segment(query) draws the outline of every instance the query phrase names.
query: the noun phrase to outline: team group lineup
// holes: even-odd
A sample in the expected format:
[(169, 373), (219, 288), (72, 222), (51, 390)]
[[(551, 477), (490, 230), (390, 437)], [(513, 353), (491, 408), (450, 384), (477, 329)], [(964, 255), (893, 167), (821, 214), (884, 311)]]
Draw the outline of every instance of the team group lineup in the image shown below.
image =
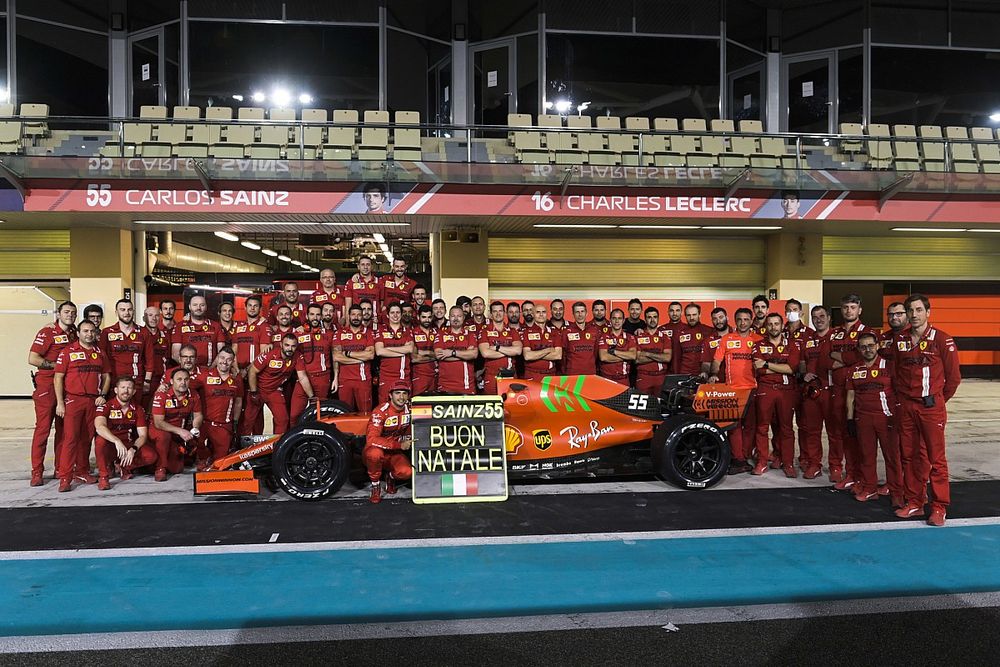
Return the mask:
[[(320, 288), (304, 299), (293, 281), (267, 306), (260, 294), (245, 298), (246, 319), (235, 320), (235, 305), (224, 302), (211, 320), (205, 296), (191, 296), (183, 319), (176, 320), (176, 302), (167, 299), (145, 309), (143, 324), (136, 321), (133, 302), (123, 299), (115, 304), (116, 323), (101, 329), (104, 313), (98, 305), (87, 306), (79, 323), (73, 302), (59, 304), (54, 323), (39, 330), (27, 358), (34, 368), (36, 422), (31, 449), (31, 486), (41, 486), (49, 432), (55, 430), (55, 471), (60, 491), (70, 491), (74, 482), (95, 484), (108, 491), (115, 475), (125, 480), (146, 469), (160, 482), (194, 464), (201, 471), (230, 451), (239, 436), (263, 434), (265, 405), (272, 414), (274, 433), (284, 433), (314, 400), (336, 397), (354, 411), (371, 413), (363, 458), (372, 484), (372, 502), (380, 501), (383, 475), (388, 494), (409, 477), (409, 396), (427, 394), (496, 394), (498, 375), (538, 380), (551, 375), (598, 375), (657, 397), (668, 374), (683, 374), (754, 391), (746, 414), (728, 434), (732, 458), (729, 474), (765, 475), (771, 468), (791, 477), (819, 478), (823, 471), (823, 428), (827, 434), (827, 472), (835, 487), (864, 502), (888, 495), (898, 518), (926, 517), (930, 525), (944, 525), (950, 498), (945, 442), (946, 406), (961, 381), (957, 350), (952, 337), (930, 324), (930, 301), (919, 293), (887, 306), (885, 332), (862, 324), (860, 297), (845, 294), (839, 305), (844, 324), (833, 328), (830, 308), (812, 306), (808, 326), (799, 300), (787, 300), (783, 314), (771, 312), (769, 300), (760, 294), (731, 315), (723, 308), (714, 308), (706, 325), (698, 304), (670, 302), (665, 323), (658, 309), (633, 298), (624, 312), (601, 301), (572, 303), (568, 314), (562, 299), (541, 304), (460, 297), (451, 308), (407, 275), (407, 262), (396, 258), (388, 275), (375, 276), (371, 258), (361, 257), (357, 273), (340, 286), (332, 269), (320, 271)], [(886, 483), (878, 483), (877, 451), (882, 450)], [(89, 464), (92, 446), (98, 469), (95, 477)]]

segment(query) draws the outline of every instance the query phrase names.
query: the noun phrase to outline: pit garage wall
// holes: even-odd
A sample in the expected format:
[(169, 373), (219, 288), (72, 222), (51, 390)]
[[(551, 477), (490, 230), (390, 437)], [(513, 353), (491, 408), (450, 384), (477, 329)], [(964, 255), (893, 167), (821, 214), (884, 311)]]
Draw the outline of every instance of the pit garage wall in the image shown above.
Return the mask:
[(491, 235), (489, 239), (489, 294), (491, 299), (555, 298), (570, 299), (612, 298), (625, 299), (631, 298), (681, 300), (750, 299), (765, 288), (766, 241), (763, 237), (731, 238), (623, 238), (605, 237), (545, 238), (508, 237)]
[[(878, 285), (877, 291), (882, 297), (880, 305), (882, 315), (890, 302), (903, 300), (906, 295), (882, 287), (882, 283), (906, 283), (930, 297), (932, 322), (956, 338), (964, 377), (1000, 377), (1000, 239), (990, 234), (967, 234), (962, 236), (938, 238), (826, 237), (824, 241), (823, 277), (825, 281), (855, 281), (862, 287)], [(837, 286), (857, 291), (849, 282)], [(829, 293), (827, 301), (835, 300)]]

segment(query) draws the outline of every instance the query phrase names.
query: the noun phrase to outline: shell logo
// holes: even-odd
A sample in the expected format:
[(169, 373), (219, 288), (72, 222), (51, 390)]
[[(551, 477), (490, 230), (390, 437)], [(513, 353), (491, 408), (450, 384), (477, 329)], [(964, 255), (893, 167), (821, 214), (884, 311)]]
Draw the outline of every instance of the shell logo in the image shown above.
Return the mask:
[(517, 452), (523, 444), (524, 440), (520, 432), (515, 428), (506, 424), (504, 427), (504, 437), (505, 447), (507, 454), (516, 454)]

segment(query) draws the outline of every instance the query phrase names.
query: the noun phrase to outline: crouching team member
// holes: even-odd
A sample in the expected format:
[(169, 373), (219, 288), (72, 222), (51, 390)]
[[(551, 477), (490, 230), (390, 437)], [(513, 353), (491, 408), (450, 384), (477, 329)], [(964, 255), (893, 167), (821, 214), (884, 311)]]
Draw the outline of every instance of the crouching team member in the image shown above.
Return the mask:
[(484, 361), (484, 394), (492, 395), (497, 393), (497, 374), (502, 371), (513, 374), (515, 367), (514, 359), (522, 355), (523, 348), (519, 333), (506, 325), (504, 304), (498, 300), (490, 304), (490, 322), (482, 327), (479, 332), (479, 352)]
[(370, 502), (379, 504), (382, 495), (381, 482), (383, 471), (388, 471), (385, 488), (386, 495), (395, 495), (397, 482), (404, 482), (412, 478), (412, 469), (408, 453), (411, 445), (410, 425), (411, 415), (409, 404), (409, 385), (404, 382), (398, 382), (390, 387), (389, 400), (378, 407), (371, 414), (366, 434), (366, 443), (362, 454), (371, 483)]
[(192, 393), (189, 386), (190, 376), (186, 369), (178, 367), (173, 370), (170, 381), (170, 388), (165, 391), (158, 391), (154, 396), (152, 407), (153, 424), (149, 429), (149, 436), (155, 446), (157, 455), (157, 467), (153, 476), (156, 481), (166, 481), (168, 474), (176, 474), (182, 472), (184, 463), (184, 454), (193, 448), (198, 459), (204, 461), (208, 454), (207, 449), (197, 444), (203, 419), (201, 400), (197, 393)]
[(154, 465), (157, 461), (156, 448), (147, 444), (148, 431), (146, 414), (139, 401), (134, 401), (135, 383), (132, 378), (123, 376), (117, 379), (113, 388), (114, 396), (110, 401), (96, 408), (95, 429), (96, 433), (95, 446), (98, 471), (98, 490), (111, 490), (110, 478), (116, 466), (120, 468), (121, 480), (132, 478), (134, 469)]

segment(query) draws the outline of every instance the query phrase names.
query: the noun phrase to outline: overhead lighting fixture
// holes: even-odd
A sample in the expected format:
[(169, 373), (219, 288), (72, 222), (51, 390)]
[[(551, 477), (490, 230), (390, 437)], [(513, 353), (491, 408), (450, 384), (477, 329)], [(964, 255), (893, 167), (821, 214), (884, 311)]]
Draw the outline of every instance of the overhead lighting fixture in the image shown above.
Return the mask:
[(996, 228), (971, 228), (966, 230), (967, 232), (976, 233), (1000, 233), (1000, 227)]
[(299, 260), (295, 259), (292, 259), (290, 263), (296, 266), (304, 266), (303, 262)]
[(291, 259), (288, 255), (280, 254), (276, 256), (280, 261), (289, 262), (291, 261)]
[(266, 101), (266, 96), (263, 91), (257, 90), (252, 93), (251, 99), (255, 102), (260, 103)]
[(253, 242), (249, 241), (242, 241), (241, 244), (242, 246), (252, 250), (260, 250), (261, 246)]
[(301, 93), (298, 98), (299, 103), (303, 105), (310, 104), (312, 103), (314, 98), (308, 93)]
[(618, 227), (617, 225), (603, 224), (533, 224), (535, 228), (571, 229), (613, 229)]
[(291, 102), (291, 94), (286, 88), (277, 88), (272, 91), (270, 98), (272, 103), (282, 108), (288, 107)]
[(385, 237), (380, 233), (375, 232), (372, 236), (376, 243), (380, 243), (380, 244), (385, 242)]
[[(995, 112), (990, 115), (989, 118), (992, 122), (999, 123), (1000, 123), (1000, 112)], [(3, 98), (6, 99), (6, 97)]]
[(901, 232), (922, 232), (943, 233), (966, 232), (967, 228), (933, 228), (911, 227), (897, 227), (892, 229), (892, 231)]
[(272, 257), (277, 257), (278, 253), (276, 251), (266, 248), (264, 248), (260, 251), (267, 256)]
[(779, 226), (702, 226), (701, 229), (706, 230), (718, 230), (741, 231), (773, 231), (783, 229)]
[(384, 243), (379, 243), (379, 246), (383, 253), (387, 253), (390, 252), (390, 248), (388, 244), (383, 242)]
[(234, 234), (228, 232), (222, 231), (213, 232), (215, 236), (231, 242), (237, 242), (240, 240), (239, 237)]
[(556, 101), (554, 106), (556, 111), (561, 114), (565, 113), (571, 109), (573, 103), (569, 100), (563, 99)]
[(700, 229), (700, 226), (690, 225), (620, 225), (620, 229), (645, 229), (668, 230), (693, 230)]
[(239, 94), (234, 94), (233, 96), (232, 94), (232, 99), (239, 102), (243, 102), (244, 100), (244, 96)]
[[(332, 227), (356, 227), (367, 223), (344, 222), (323, 222), (322, 225)], [(406, 222), (384, 222), (380, 220), (371, 224), (375, 224), (379, 227), (397, 227), (410, 226), (410, 223)], [(259, 223), (264, 224), (272, 225), (275, 223)], [(303, 224), (318, 224), (316, 223), (300, 223)], [(281, 223), (285, 225), (289, 223)]]

